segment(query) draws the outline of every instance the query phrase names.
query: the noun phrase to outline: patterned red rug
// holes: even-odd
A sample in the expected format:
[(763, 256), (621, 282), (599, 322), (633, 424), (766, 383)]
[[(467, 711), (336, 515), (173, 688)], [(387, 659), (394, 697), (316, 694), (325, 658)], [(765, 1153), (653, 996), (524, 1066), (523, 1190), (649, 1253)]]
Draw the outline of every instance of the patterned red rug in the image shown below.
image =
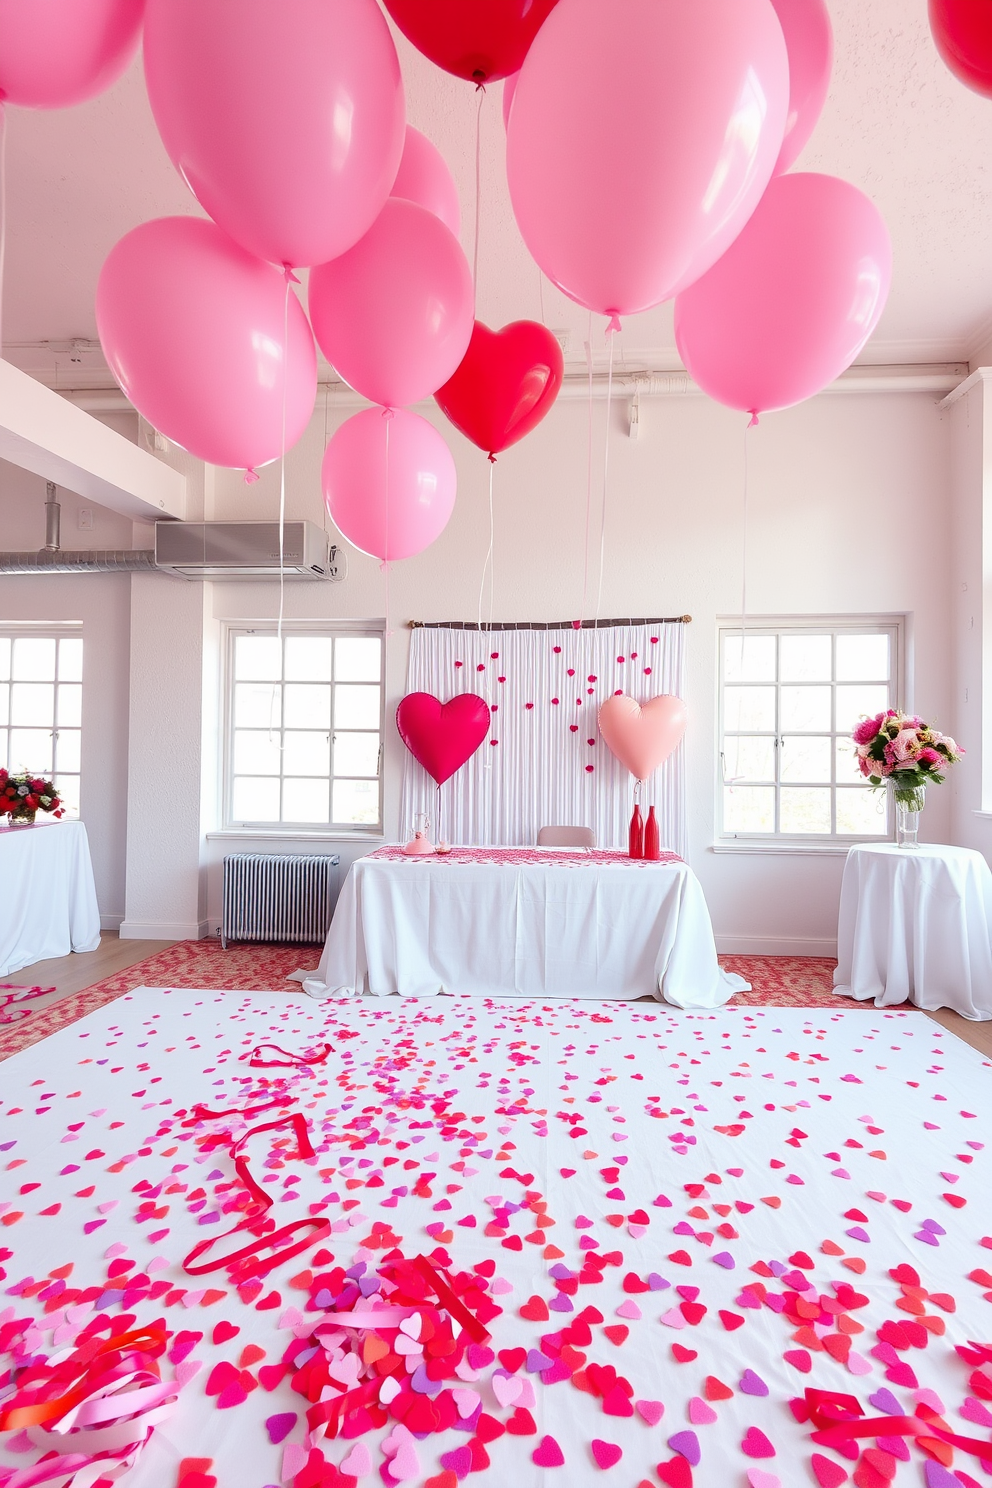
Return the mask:
[[(13, 1027), (0, 1030), (0, 1060), (24, 1049), (141, 985), (247, 991), (299, 991), (284, 978), (299, 967), (315, 967), (320, 956), (318, 947), (242, 944), (222, 949), (218, 939), (180, 942), (87, 989), (35, 1013)], [(836, 1006), (831, 984), (835, 961), (825, 957), (721, 955), (721, 965), (751, 981), (752, 991), (735, 995), (730, 1005), (816, 1007)], [(845, 999), (844, 1008), (873, 1007)]]

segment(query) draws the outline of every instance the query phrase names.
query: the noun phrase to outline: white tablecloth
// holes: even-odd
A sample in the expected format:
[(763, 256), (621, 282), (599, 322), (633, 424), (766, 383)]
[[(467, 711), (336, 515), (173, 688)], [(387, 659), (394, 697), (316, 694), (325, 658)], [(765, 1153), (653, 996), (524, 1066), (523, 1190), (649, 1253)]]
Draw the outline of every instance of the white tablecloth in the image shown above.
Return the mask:
[(841, 895), (835, 992), (863, 1001), (874, 999), (876, 1006), (890, 1006), (910, 1000), (923, 1009), (950, 1008), (972, 1021), (992, 1019), (992, 874), (983, 856), (975, 850), (927, 844), (914, 851), (886, 845), (852, 847), (845, 866)]
[(451, 858), (399, 859), (365, 856), (353, 865), (343, 886), (317, 972), (300, 977), (307, 992), (316, 997), (367, 991), (375, 995), (429, 996), (443, 991), (490, 995), (632, 999), (648, 994), (681, 1007), (719, 1007), (749, 984), (719, 968), (709, 915), (700, 884), (686, 863), (632, 863), (610, 853), (547, 857), (504, 850), (471, 850), (470, 860), (459, 861), (457, 848)]
[(0, 829), (0, 978), (40, 961), (63, 956), (73, 951), (92, 951), (100, 945), (100, 918), (85, 825), (78, 821), (62, 821), (50, 824)]

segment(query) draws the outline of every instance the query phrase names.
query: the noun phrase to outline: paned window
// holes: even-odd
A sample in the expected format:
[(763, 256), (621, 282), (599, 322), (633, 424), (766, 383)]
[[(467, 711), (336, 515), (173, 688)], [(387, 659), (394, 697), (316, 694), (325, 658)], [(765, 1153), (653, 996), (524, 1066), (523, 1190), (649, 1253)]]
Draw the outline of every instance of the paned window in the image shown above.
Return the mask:
[(83, 638), (79, 635), (33, 631), (0, 630), (0, 763), (13, 773), (25, 771), (53, 780), (69, 816), (79, 816), (81, 753)]
[(382, 631), (285, 629), (281, 641), (274, 628), (234, 630), (229, 633), (226, 822), (227, 826), (322, 828), (378, 833), (382, 822), (383, 643)]
[(902, 631), (897, 621), (868, 620), (841, 624), (793, 623), (774, 628), (720, 629), (721, 684), (719, 817), (722, 838), (773, 838), (813, 842), (885, 839), (891, 835), (885, 795), (868, 789), (858, 769), (850, 736), (860, 717), (898, 706)]

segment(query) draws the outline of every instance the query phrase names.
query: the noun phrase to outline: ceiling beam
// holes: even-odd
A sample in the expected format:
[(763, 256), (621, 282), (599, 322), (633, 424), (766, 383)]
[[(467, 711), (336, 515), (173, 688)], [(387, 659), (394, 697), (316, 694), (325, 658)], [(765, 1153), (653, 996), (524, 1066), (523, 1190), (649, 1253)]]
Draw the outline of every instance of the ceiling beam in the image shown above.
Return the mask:
[(15, 366), (0, 359), (0, 458), (132, 519), (146, 521), (164, 517), (186, 518), (186, 482), (185, 477)]

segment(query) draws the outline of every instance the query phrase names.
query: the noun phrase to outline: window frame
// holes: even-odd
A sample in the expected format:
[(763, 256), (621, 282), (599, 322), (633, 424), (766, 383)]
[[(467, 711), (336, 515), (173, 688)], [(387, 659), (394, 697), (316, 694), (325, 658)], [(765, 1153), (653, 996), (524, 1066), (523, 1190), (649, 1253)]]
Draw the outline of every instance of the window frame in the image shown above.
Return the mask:
[[(83, 700), (81, 696), (80, 723), (60, 726), (58, 714), (59, 660), (59, 648), (57, 644), (55, 677), (52, 685), (55, 690), (53, 719), (51, 728), (53, 765), (50, 772), (46, 771), (59, 789), (59, 776), (77, 781), (80, 806), (78, 811), (66, 805), (63, 819), (78, 820), (81, 816), (81, 805), (83, 770), (82, 751), (83, 724), (82, 720)], [(78, 680), (73, 678), (68, 685), (85, 686), (86, 650), (83, 623), (79, 621), (0, 621), (0, 639), (28, 639), (61, 641), (71, 639), (83, 642), (83, 673)], [(60, 771), (58, 765), (58, 741), (60, 732), (70, 732), (79, 736), (79, 770)], [(5, 734), (7, 767), (11, 771), (20, 770), (20, 764), (10, 756), (10, 733), (14, 727), (8, 710), (8, 722), (0, 725), (0, 733)], [(13, 686), (14, 680), (12, 676), (6, 685)]]
[[(278, 636), (279, 627), (275, 621), (248, 621), (224, 622), (222, 648), (223, 665), (221, 675), (222, 697), (221, 760), (222, 764), (222, 834), (249, 835), (253, 837), (314, 836), (337, 838), (381, 838), (384, 830), (386, 670), (385, 626), (373, 621), (283, 621), (282, 629), (283, 649), (281, 687), (285, 686), (285, 642), (294, 637), (377, 639), (380, 643), (380, 700), (378, 725), (379, 745), (377, 777), (338, 776), (333, 772), (334, 698), (334, 650), (329, 683), (332, 689), (331, 748), (330, 762), (332, 767), (328, 775), (329, 803), (333, 805), (333, 786), (336, 779), (378, 779), (377, 818), (376, 823), (269, 821), (246, 820), (233, 815), (235, 725), (234, 721), (235, 649), (238, 637), (247, 635)], [(286, 775), (281, 768), (278, 778), (281, 785)], [(285, 731), (285, 723), (280, 722), (280, 732)], [(354, 732), (372, 732), (368, 728)]]
[[(735, 832), (724, 827), (726, 771), (724, 752), (727, 689), (740, 685), (773, 685), (776, 697), (775, 730), (748, 730), (746, 735), (774, 739), (775, 777), (774, 783), (776, 824), (781, 820), (782, 763), (781, 690), (783, 686), (830, 686), (831, 694), (831, 816), (835, 824), (837, 791), (864, 788), (856, 785), (838, 784), (836, 773), (836, 741), (846, 736), (836, 728), (836, 688), (847, 684), (836, 679), (836, 637), (846, 634), (887, 634), (890, 638), (890, 706), (897, 709), (906, 707), (906, 620), (904, 615), (877, 615), (758, 617), (746, 620), (746, 637), (830, 634), (832, 645), (831, 681), (782, 683), (780, 647), (776, 646), (776, 674), (773, 681), (726, 683), (724, 676), (724, 640), (741, 636), (741, 619), (720, 619), (717, 629), (717, 732), (714, 847), (719, 850), (842, 852), (859, 843), (883, 843), (895, 840), (894, 814), (887, 803), (884, 832), (874, 834), (764, 832)], [(802, 736), (803, 730), (789, 730), (789, 736)], [(810, 736), (824, 737), (824, 730), (815, 730)], [(786, 781), (785, 785), (802, 787), (802, 782)], [(810, 786), (823, 787), (827, 782), (814, 782)]]

